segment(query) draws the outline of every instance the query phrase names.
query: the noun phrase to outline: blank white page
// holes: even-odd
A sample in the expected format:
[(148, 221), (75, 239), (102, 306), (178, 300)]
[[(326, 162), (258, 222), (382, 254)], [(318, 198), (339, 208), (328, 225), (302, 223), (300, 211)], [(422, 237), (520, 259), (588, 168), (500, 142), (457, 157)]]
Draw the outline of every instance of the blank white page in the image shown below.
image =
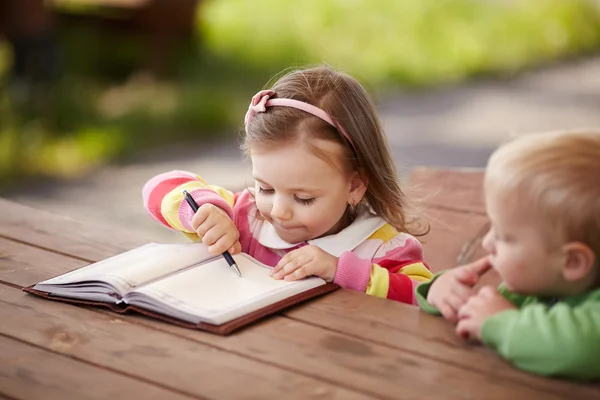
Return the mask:
[(110, 283), (124, 290), (124, 285), (130, 288), (134, 288), (153, 280), (172, 273), (178, 270), (186, 268), (212, 256), (204, 245), (199, 243), (175, 244), (166, 244), (150, 243), (87, 266), (50, 279), (42, 282), (38, 285), (61, 285), (89, 281), (102, 281)]
[(276, 280), (269, 276), (270, 268), (262, 265), (245, 254), (233, 256), (242, 274), (241, 279), (229, 266), (223, 257), (172, 275), (162, 280), (153, 282), (136, 290), (132, 295), (132, 299), (137, 298), (136, 294), (141, 294), (154, 299), (153, 303), (163, 303), (175, 309), (198, 316), (203, 320), (215, 323), (222, 323), (293, 295), (324, 284), (324, 280), (314, 277), (294, 282)]

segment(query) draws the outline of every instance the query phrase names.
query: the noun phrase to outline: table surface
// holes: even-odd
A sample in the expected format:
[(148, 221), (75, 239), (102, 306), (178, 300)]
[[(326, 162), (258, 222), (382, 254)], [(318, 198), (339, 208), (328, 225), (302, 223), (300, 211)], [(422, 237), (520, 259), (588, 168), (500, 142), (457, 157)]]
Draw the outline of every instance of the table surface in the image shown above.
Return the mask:
[[(21, 288), (149, 242), (151, 238), (132, 237), (128, 232), (82, 222), (0, 199), (0, 399), (104, 399), (108, 398), (181, 399), (285, 398), (394, 399), (519, 399), (600, 398), (600, 385), (575, 383), (539, 377), (517, 370), (488, 350), (462, 342), (444, 320), (424, 314), (414, 307), (345, 290), (340, 290), (266, 319), (227, 337), (181, 328), (135, 315), (118, 315), (102, 309), (82, 307), (41, 299), (22, 292)], [(462, 250), (464, 260), (478, 256), (477, 238), (487, 224), (481, 199), (481, 172), (420, 169), (413, 173), (411, 182), (420, 184), (416, 190), (428, 193), (428, 214), (432, 230), (424, 237), (426, 257), (435, 270), (452, 267)]]

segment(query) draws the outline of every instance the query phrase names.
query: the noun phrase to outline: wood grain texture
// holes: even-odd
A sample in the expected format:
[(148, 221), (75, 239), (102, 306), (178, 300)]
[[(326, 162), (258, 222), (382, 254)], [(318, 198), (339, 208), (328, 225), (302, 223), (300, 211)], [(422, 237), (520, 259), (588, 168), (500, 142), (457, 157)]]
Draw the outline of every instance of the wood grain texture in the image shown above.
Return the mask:
[(22, 287), (26, 287), (50, 278), (90, 264), (88, 262), (60, 255), (18, 242), (0, 238), (0, 282), (7, 282)]
[[(141, 325), (133, 328), (136, 332), (144, 327), (149, 327), (195, 341), (224, 352), (233, 353), (252, 360), (319, 379), (354, 390), (362, 390), (363, 394), (386, 398), (390, 387), (402, 386), (406, 395), (438, 397), (434, 380), (446, 388), (443, 398), (460, 398), (467, 393), (483, 396), (490, 391), (513, 397), (539, 395), (538, 389), (511, 382), (503, 382), (502, 388), (496, 387), (497, 382), (486, 382), (486, 374), (496, 368), (501, 361), (490, 354), (484, 354), (474, 361), (471, 357), (468, 362), (490, 363), (489, 369), (467, 369), (453, 360), (454, 356), (462, 357), (461, 349), (465, 350), (448, 326), (441, 320), (421, 314), (417, 309), (347, 291), (339, 291), (344, 295), (357, 298), (353, 304), (345, 299), (335, 302), (336, 294), (329, 295), (336, 305), (332, 306), (335, 311), (323, 314), (321, 310), (312, 306), (299, 309), (300, 317), (293, 312), (289, 314), (305, 323), (291, 321), (278, 317), (266, 321), (229, 338), (222, 338), (193, 331), (185, 330), (141, 318), (123, 318), (105, 313), (101, 316), (127, 325), (135, 321)], [(29, 258), (36, 260), (45, 258), (40, 253), (48, 253), (44, 250), (16, 243), (10, 250), (13, 270), (26, 270), (18, 264), (31, 265)], [(349, 315), (380, 315), (383, 320), (391, 321), (400, 320), (404, 322), (401, 329), (395, 328), (395, 324), (381, 325), (372, 328), (366, 336), (353, 337), (356, 333), (353, 328), (363, 329), (365, 325), (373, 325), (373, 320), (360, 323), (345, 318)], [(45, 268), (50, 268), (55, 272), (60, 270), (55, 264), (65, 265), (65, 271), (73, 267), (63, 260), (69, 258), (55, 254), (36, 270), (42, 276), (46, 276)], [(61, 313), (68, 313), (72, 306), (48, 302), (27, 296), (24, 301), (41, 302), (41, 307), (58, 308)], [(428, 351), (434, 339), (457, 347), (440, 355), (436, 352), (442, 348), (434, 346), (434, 351)], [(391, 381), (388, 373), (380, 373), (380, 364), (397, 365), (392, 372), (398, 376)], [(406, 336), (407, 326), (414, 332), (405, 344), (397, 346), (397, 337)], [(396, 315), (389, 310), (406, 310), (418, 319), (412, 321), (405, 315)], [(410, 373), (415, 368), (429, 371), (425, 378)], [(355, 355), (357, 347), (368, 356), (365, 361)], [(82, 314), (76, 320), (96, 319), (93, 315)], [(436, 336), (422, 335), (422, 331), (440, 333)], [(389, 342), (382, 341), (377, 337), (381, 335), (391, 338)], [(485, 382), (474, 387), (464, 382)], [(75, 307), (76, 313), (93, 312)], [(21, 279), (17, 273), (10, 278), (17, 282)], [(308, 309), (308, 314), (301, 315), (304, 308)], [(416, 384), (419, 389), (406, 389), (411, 387)], [(330, 360), (336, 360), (333, 369)], [(429, 324), (423, 325), (421, 318)], [(440, 360), (448, 365), (439, 364)], [(545, 395), (551, 397), (547, 390)], [(320, 299), (315, 305), (321, 304)]]
[[(0, 320), (10, 322), (0, 324), (0, 335), (11, 338), (115, 372), (148, 381), (185, 395), (219, 399), (226, 398), (274, 398), (289, 390), (288, 397), (301, 399), (309, 397), (350, 399), (364, 399), (370, 397), (332, 384), (225, 351), (194, 341), (132, 323), (128, 319), (83, 308), (49, 301), (25, 294), (17, 289), (0, 285)], [(200, 335), (209, 335), (200, 332), (190, 331)]]
[(355, 292), (343, 290), (324, 298), (315, 300), (285, 313), (290, 318), (362, 339), (373, 341), (380, 344), (440, 361), (483, 374), (482, 379), (487, 379), (507, 382), (561, 396), (575, 395), (579, 398), (600, 398), (600, 384), (579, 384), (561, 380), (541, 377), (518, 370), (486, 348), (467, 344), (455, 334), (453, 326), (440, 318), (423, 313), (415, 307), (368, 296)]
[[(600, 398), (599, 384), (586, 385), (538, 377), (517, 370), (486, 349), (463, 343), (442, 319), (426, 315), (415, 308), (349, 291), (341, 290), (263, 321), (229, 337), (222, 337), (180, 328), (138, 316), (118, 316), (108, 312), (51, 302), (26, 295), (16, 289), (138, 246), (151, 240), (103, 227), (90, 227), (78, 221), (23, 206), (0, 199), (0, 283), (0, 320), (9, 322), (0, 324), (0, 338), (15, 339), (42, 352), (51, 351), (56, 356), (131, 379), (152, 383), (163, 382), (166, 390), (177, 390), (180, 396), (203, 396), (207, 398), (260, 398), (277, 396), (339, 398), (480, 398), (517, 399)], [(480, 257), (484, 253), (478, 241), (488, 224), (482, 200), (482, 171), (450, 171), (429, 169), (416, 169), (410, 181), (430, 193), (431, 232), (423, 238), (426, 260), (434, 272), (454, 267), (466, 244), (472, 244), (464, 262)], [(497, 275), (488, 274), (483, 281), (496, 285), (499, 281)], [(231, 386), (228, 376), (236, 376), (236, 387)]]
[(477, 259), (486, 255), (479, 240), (487, 230), (489, 225), (487, 217), (477, 214), (469, 214), (443, 209), (431, 209), (429, 212), (430, 230), (428, 234), (420, 238), (423, 244), (425, 260), (433, 272), (439, 272)]
[(41, 349), (4, 336), (0, 336), (0, 391), (10, 397), (3, 397), (0, 393), (0, 399), (9, 398), (28, 400), (96, 399), (100, 400), (134, 398), (162, 400), (167, 398), (175, 400), (194, 399), (199, 399), (203, 397), (192, 397), (183, 395), (150, 383), (139, 380), (47, 351)]
[(62, 253), (68, 254), (74, 258), (89, 262), (97, 261), (152, 241), (150, 238), (143, 238), (129, 234), (126, 230), (106, 226), (92, 225), (59, 215), (25, 206), (0, 198), (0, 237), (17, 240), (61, 254)]
[(483, 194), (483, 175), (484, 173), (482, 169), (446, 169), (426, 167), (420, 167), (412, 170), (409, 179), (409, 187), (408, 192), (411, 196), (424, 199), (428, 208), (442, 208), (471, 213), (485, 214), (485, 208)]
[[(342, 332), (334, 332), (303, 323), (279, 317), (269, 319), (230, 337), (222, 337), (184, 329), (141, 318), (129, 318), (39, 299), (11, 289), (3, 292), (0, 286), (0, 320), (15, 322), (0, 328), (0, 333), (46, 348), (123, 373), (127, 373), (126, 365), (117, 360), (110, 362), (111, 354), (117, 353), (127, 358), (127, 363), (144, 366), (131, 374), (159, 383), (162, 375), (169, 382), (180, 380), (172, 389), (179, 388), (186, 394), (199, 395), (207, 392), (195, 392), (193, 382), (203, 382), (200, 378), (189, 377), (190, 381), (183, 379), (177, 369), (189, 370), (194, 360), (204, 360), (212, 374), (199, 367), (193, 369), (211, 382), (224, 387), (223, 376), (233, 372), (241, 383), (250, 384), (253, 375), (240, 376), (245, 371), (257, 370), (259, 362), (278, 369), (278, 373), (269, 372), (271, 380), (265, 380), (260, 388), (284, 380), (291, 384), (295, 380), (287, 376), (295, 372), (315, 387), (333, 397), (331, 385), (317, 381), (322, 379), (331, 384), (380, 398), (390, 398), (390, 390), (403, 392), (408, 398), (462, 398), (466, 394), (482, 396), (491, 390), (499, 396), (494, 398), (529, 396), (539, 393), (510, 383), (499, 384), (491, 382), (473, 387), (468, 381), (481, 381), (484, 377), (479, 371), (467, 371), (452, 365), (440, 364), (421, 355), (383, 346), (368, 339), (358, 340)], [(23, 260), (45, 250), (20, 247), (12, 252)], [(157, 364), (152, 358), (153, 353), (161, 353), (160, 365), (164, 365), (168, 371), (150, 369), (148, 365)], [(190, 347), (189, 339), (199, 344), (194, 353), (179, 349)], [(418, 347), (427, 347), (427, 341), (421, 338)], [(446, 388), (444, 393), (439, 392), (434, 382)], [(233, 364), (242, 369), (227, 371)], [(427, 374), (414, 374), (414, 370), (427, 371)], [(168, 348), (155, 343), (169, 343)], [(26, 325), (26, 332), (18, 334)], [(61, 321), (58, 327), (52, 321)]]

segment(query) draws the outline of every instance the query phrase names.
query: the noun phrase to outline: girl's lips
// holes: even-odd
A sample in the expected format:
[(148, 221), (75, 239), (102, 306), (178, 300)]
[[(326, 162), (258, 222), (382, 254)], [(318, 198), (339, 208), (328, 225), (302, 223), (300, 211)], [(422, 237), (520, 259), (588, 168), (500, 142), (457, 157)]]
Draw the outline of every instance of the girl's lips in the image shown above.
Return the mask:
[(295, 226), (288, 226), (277, 224), (276, 226), (281, 229), (286, 230), (292, 230), (300, 228), (301, 227)]

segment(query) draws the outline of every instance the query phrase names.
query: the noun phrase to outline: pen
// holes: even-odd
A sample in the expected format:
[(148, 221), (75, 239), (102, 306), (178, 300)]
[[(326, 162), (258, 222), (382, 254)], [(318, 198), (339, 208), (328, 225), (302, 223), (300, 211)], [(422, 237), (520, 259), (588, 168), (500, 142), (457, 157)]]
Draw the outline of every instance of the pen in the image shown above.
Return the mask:
[[(222, 253), (223, 256), (229, 265), (237, 274), (240, 278), (242, 276), (240, 271), (238, 267), (230, 253), (226, 250), (226, 251)], [(187, 202), (190, 206), (194, 212), (194, 213), (197, 212), (199, 207), (191, 195), (185, 190), (182, 192), (184, 193), (184, 197)]]

